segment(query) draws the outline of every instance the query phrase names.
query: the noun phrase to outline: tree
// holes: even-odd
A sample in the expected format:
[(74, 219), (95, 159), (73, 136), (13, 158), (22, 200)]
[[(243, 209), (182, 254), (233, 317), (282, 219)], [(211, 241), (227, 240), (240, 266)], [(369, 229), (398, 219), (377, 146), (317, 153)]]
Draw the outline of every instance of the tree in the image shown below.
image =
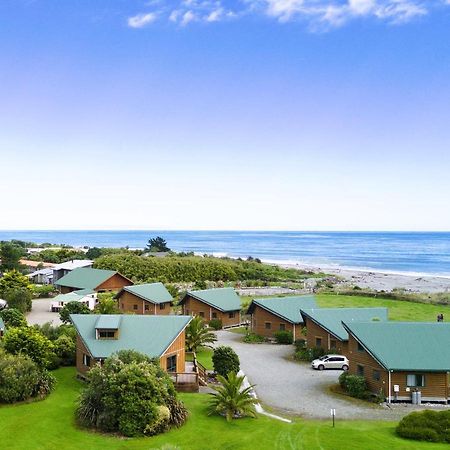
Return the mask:
[(1, 263), (0, 267), (2, 271), (19, 270), (20, 268), (20, 258), (25, 255), (24, 249), (17, 245), (15, 245), (10, 242), (3, 242), (0, 246), (0, 255)]
[(50, 363), (54, 354), (53, 351), (53, 345), (51, 341), (43, 335), (40, 331), (33, 327), (22, 327), (14, 328), (15, 327), (8, 329), (3, 339), (3, 346), (6, 352), (13, 355), (22, 354), (26, 355), (42, 368), (46, 368)]
[(238, 355), (234, 351), (231, 347), (227, 346), (220, 346), (215, 348), (213, 353), (212, 360), (215, 372), (223, 376), (227, 376), (231, 372), (238, 373), (240, 369), (240, 363)]
[(7, 272), (6, 272), (2, 278), (0, 278), (0, 297), (3, 297), (5, 289), (11, 289), (20, 288), (29, 289), (32, 294), (32, 287), (27, 277), (16, 270), (12, 270)]
[(97, 247), (91, 247), (93, 248), (89, 248), (89, 249), (86, 253), (86, 257), (91, 260), (93, 260), (101, 256), (102, 256), (102, 249), (101, 249)]
[(9, 307), (19, 310), (23, 313), (31, 311), (32, 305), (32, 294), (30, 289), (26, 288), (7, 288), (3, 291), (2, 298), (7, 301)]
[(119, 312), (117, 301), (114, 299), (114, 295), (110, 293), (99, 293), (98, 296), (98, 303), (95, 307), (94, 312), (97, 314), (118, 314)]
[(81, 394), (76, 414), (78, 420), (82, 425), (108, 432), (119, 432), (126, 436), (153, 435), (163, 432), (174, 426), (182, 425), (187, 417), (187, 412), (183, 404), (179, 401), (172, 381), (168, 374), (161, 369), (158, 361), (152, 360), (145, 355), (130, 351), (125, 351), (110, 356), (103, 365), (92, 368), (87, 375), (88, 381)]
[(60, 360), (59, 362), (61, 365), (68, 366), (75, 365), (76, 357), (76, 344), (73, 339), (66, 335), (62, 334), (54, 342), (54, 352)]
[(26, 326), (27, 324), (24, 314), (20, 310), (13, 308), (9, 308), (4, 310), (0, 311), (0, 316), (3, 320), (6, 327), (19, 327)]
[(251, 394), (254, 384), (244, 389), (242, 386), (244, 380), (244, 376), (237, 376), (234, 372), (230, 372), (226, 378), (220, 375), (217, 377), (222, 386), (213, 388), (217, 393), (211, 393), (211, 398), (209, 406), (209, 415), (216, 413), (225, 416), (227, 421), (237, 418), (248, 416), (256, 418), (255, 404), (259, 401)]
[(169, 252), (171, 248), (168, 248), (167, 243), (162, 237), (158, 236), (154, 238), (149, 239), (147, 247), (147, 251), (152, 252)]
[(65, 324), (71, 323), (70, 314), (90, 314), (91, 312), (87, 305), (83, 303), (75, 301), (71, 301), (66, 304), (60, 311), (60, 320)]
[(186, 344), (187, 350), (195, 352), (200, 347), (210, 347), (212, 343), (216, 342), (217, 339), (215, 335), (211, 330), (205, 323), (201, 317), (195, 316), (186, 328)]

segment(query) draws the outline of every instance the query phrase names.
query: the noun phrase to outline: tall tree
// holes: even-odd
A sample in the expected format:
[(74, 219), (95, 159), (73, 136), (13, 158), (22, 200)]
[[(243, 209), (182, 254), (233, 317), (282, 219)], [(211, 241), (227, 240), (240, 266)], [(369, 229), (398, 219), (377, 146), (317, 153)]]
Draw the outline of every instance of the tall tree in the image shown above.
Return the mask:
[(158, 236), (154, 238), (149, 239), (147, 247), (147, 251), (152, 252), (169, 252), (170, 248), (167, 246), (167, 242), (162, 237)]
[(202, 318), (197, 316), (193, 318), (189, 324), (186, 329), (186, 344), (187, 350), (195, 352), (200, 347), (210, 347), (217, 339), (215, 335), (211, 330), (205, 323)]
[(3, 242), (0, 246), (0, 255), (1, 263), (0, 267), (2, 271), (19, 270), (20, 266), (20, 259), (24, 254), (24, 249), (17, 245), (15, 245), (9, 242)]

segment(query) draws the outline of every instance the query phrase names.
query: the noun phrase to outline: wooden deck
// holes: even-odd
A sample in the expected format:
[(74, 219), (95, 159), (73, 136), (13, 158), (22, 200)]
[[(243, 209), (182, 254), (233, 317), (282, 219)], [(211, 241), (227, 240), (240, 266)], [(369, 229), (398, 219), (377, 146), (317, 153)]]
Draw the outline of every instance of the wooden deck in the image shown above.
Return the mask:
[(206, 368), (199, 363), (196, 356), (195, 352), (192, 352), (193, 359), (191, 362), (187, 361), (185, 367), (186, 372), (178, 373), (174, 373), (170, 374), (177, 390), (181, 392), (198, 392), (200, 386), (207, 386), (207, 372)]

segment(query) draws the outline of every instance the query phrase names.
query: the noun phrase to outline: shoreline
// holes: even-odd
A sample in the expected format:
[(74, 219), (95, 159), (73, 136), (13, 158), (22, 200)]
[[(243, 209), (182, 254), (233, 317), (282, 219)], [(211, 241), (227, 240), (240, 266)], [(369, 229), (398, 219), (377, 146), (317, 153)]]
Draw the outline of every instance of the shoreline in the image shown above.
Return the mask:
[(415, 293), (446, 293), (450, 292), (450, 276), (405, 272), (394, 272), (378, 270), (364, 269), (344, 267), (335, 267), (324, 265), (318, 265), (299, 263), (285, 263), (266, 260), (262, 263), (277, 265), (283, 268), (290, 269), (307, 270), (315, 273), (322, 272), (343, 278), (349, 287), (357, 286), (363, 289), (371, 289), (379, 291), (391, 291), (395, 289), (403, 289), (408, 292)]

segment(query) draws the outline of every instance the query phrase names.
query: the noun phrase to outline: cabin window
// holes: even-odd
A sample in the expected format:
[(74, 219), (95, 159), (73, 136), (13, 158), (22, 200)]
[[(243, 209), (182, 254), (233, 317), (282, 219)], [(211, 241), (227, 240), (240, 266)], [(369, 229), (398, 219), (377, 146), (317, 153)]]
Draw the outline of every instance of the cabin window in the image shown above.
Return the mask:
[(372, 379), (375, 381), (380, 381), (381, 375), (379, 370), (373, 370), (372, 375)]
[(364, 366), (360, 365), (357, 365), (357, 375), (360, 376), (364, 376)]
[(101, 339), (114, 339), (115, 337), (115, 331), (105, 330), (101, 330), (103, 331), (98, 331), (98, 338)]
[(85, 354), (83, 354), (83, 365), (89, 367), (90, 367), (91, 363), (91, 357), (89, 355)]
[(318, 337), (316, 337), (315, 342), (315, 346), (318, 347), (322, 347), (322, 338)]
[(280, 323), (279, 328), (280, 331), (285, 331), (286, 329), (286, 327), (284, 323)]
[(229, 314), (229, 318), (231, 319), (235, 317), (235, 313), (234, 312), (230, 312)]
[(271, 328), (271, 322), (265, 322), (265, 328), (266, 330), (270, 330)]
[(133, 310), (137, 310), (138, 309), (138, 305), (136, 304), (133, 305)]
[(160, 310), (164, 310), (166, 306), (166, 304), (164, 303), (160, 303), (159, 308)]
[(166, 367), (168, 372), (176, 372), (177, 370), (177, 357), (176, 355), (172, 355), (172, 356), (167, 357), (167, 365)]
[(419, 374), (408, 374), (406, 380), (408, 388), (409, 387), (424, 387), (425, 385), (425, 375)]
[(145, 311), (149, 311), (149, 305), (147, 304), (146, 303), (144, 307)]
[(337, 348), (337, 344), (336, 340), (330, 340), (330, 349), (335, 349)]
[(202, 318), (206, 317), (205, 316), (204, 312), (202, 310), (200, 313), (199, 311), (199, 316)]
[(358, 353), (359, 352), (364, 352), (364, 348), (358, 341), (357, 346)]
[(212, 318), (215, 319), (217, 318), (217, 313), (216, 312), (212, 312)]

